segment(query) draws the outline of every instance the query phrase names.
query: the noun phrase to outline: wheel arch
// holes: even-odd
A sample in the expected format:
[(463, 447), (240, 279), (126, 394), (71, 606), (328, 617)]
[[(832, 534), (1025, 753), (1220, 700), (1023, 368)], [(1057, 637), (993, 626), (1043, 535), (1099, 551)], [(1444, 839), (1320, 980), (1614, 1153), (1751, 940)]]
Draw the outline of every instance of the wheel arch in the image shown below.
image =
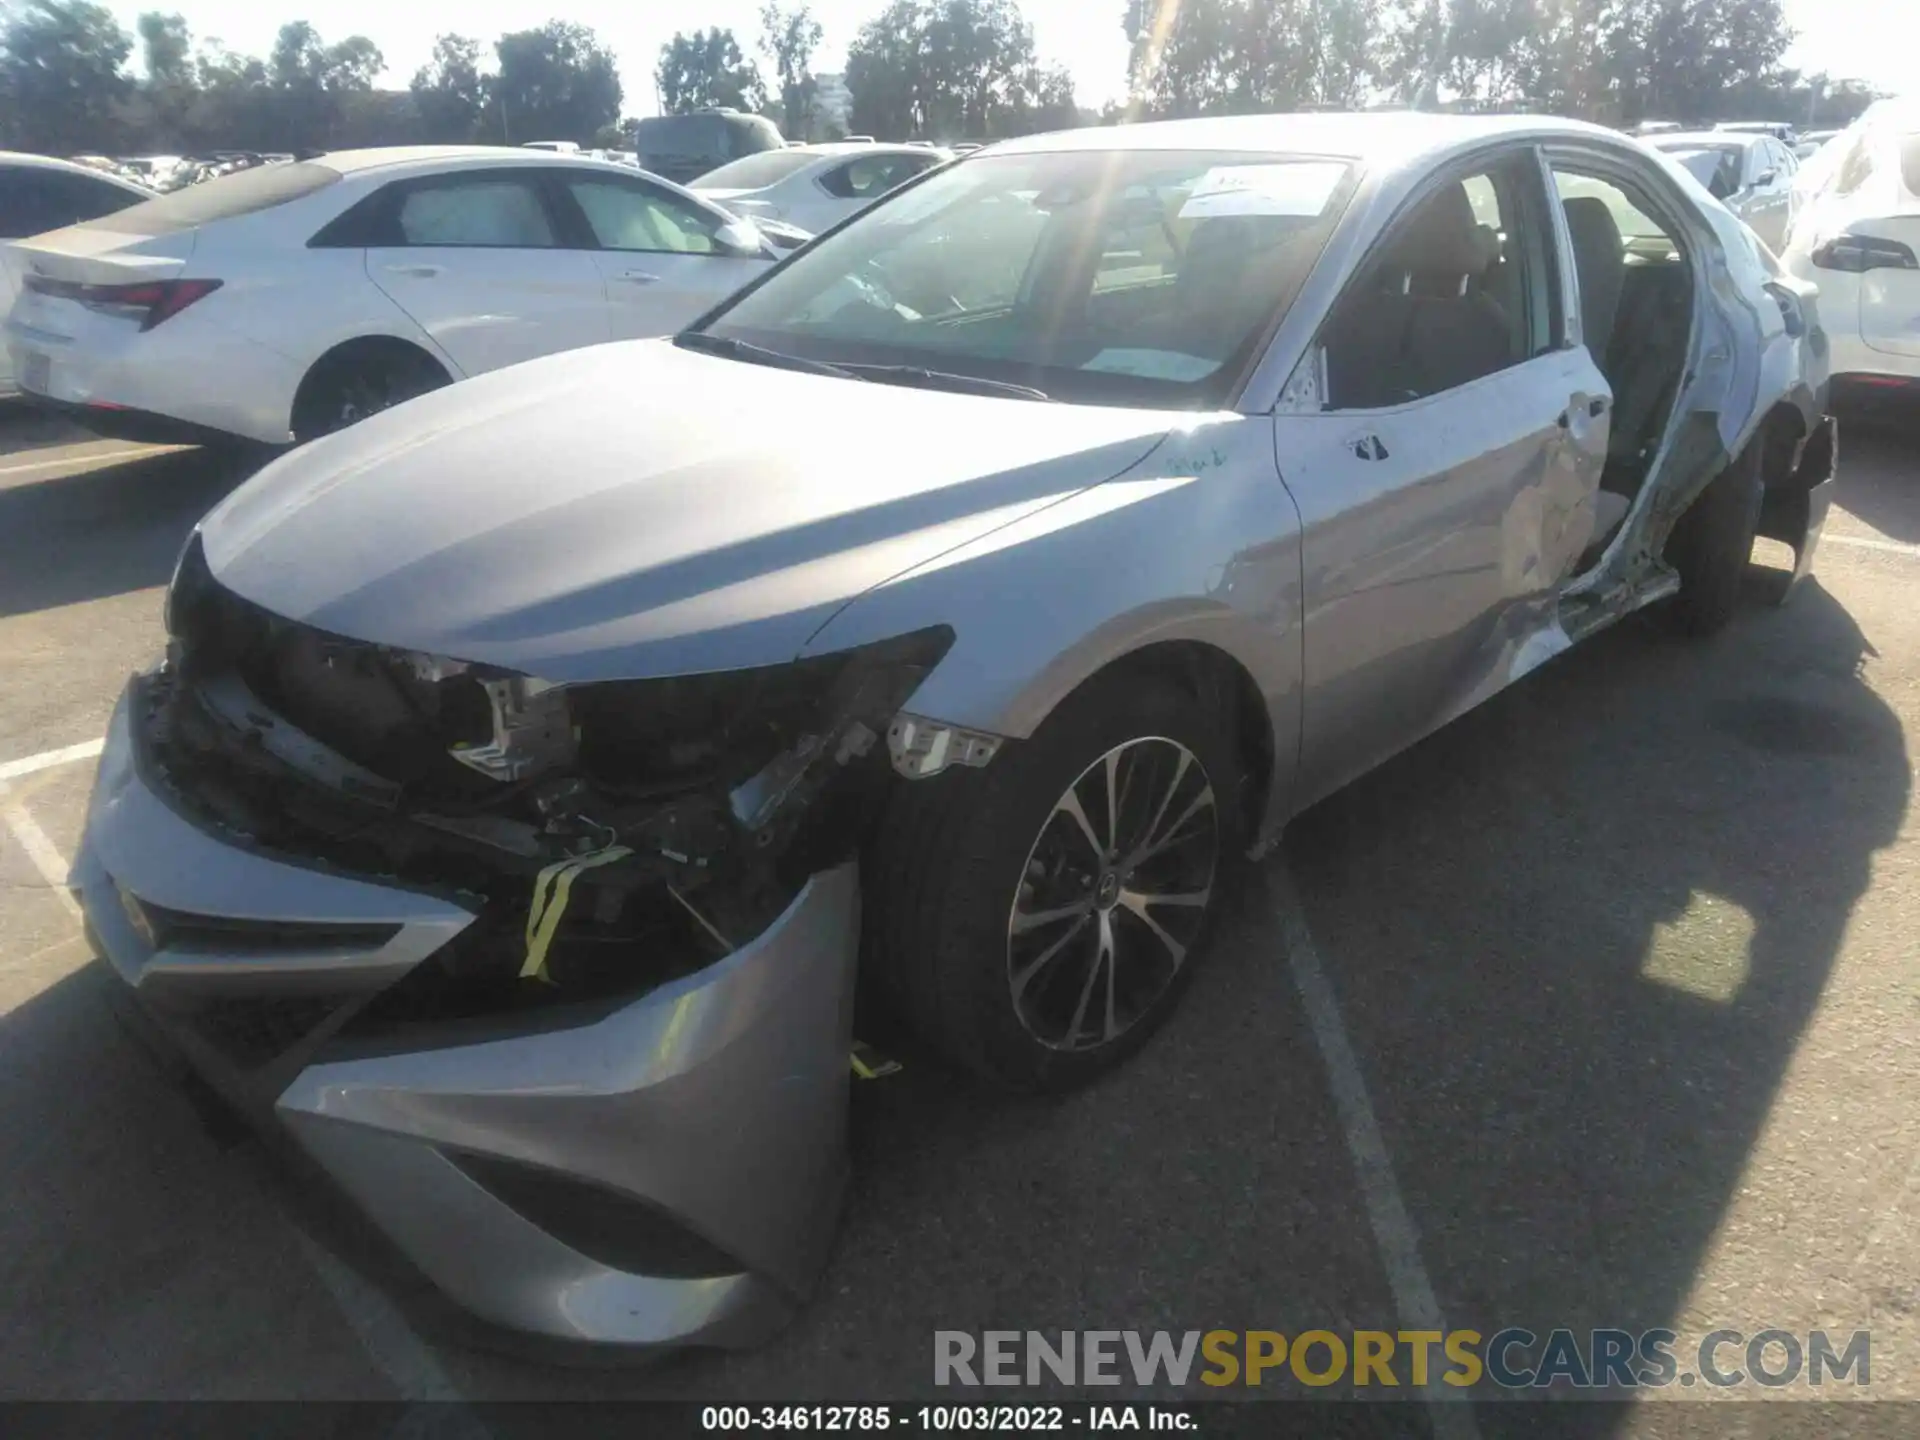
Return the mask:
[(458, 378), (458, 373), (441, 354), (415, 340), (385, 332), (370, 332), (352, 336), (334, 343), (310, 364), (295, 389), (288, 413), (289, 432), (296, 431), (303, 404), (310, 401), (318, 386), (335, 370), (357, 358), (402, 355), (419, 358), (434, 366), (451, 382)]

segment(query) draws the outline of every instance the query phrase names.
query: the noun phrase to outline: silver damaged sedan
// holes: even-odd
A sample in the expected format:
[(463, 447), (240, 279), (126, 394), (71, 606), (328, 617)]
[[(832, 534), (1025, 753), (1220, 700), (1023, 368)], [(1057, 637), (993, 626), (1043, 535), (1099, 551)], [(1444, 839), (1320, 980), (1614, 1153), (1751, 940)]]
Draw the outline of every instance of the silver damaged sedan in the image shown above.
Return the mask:
[(1001, 144), (940, 169), (802, 250), (680, 337), (552, 356), (427, 396), (280, 458), (205, 518), (169, 591), (167, 660), (132, 682), (111, 724), (75, 885), (127, 1009), (263, 1127), (291, 1141), (430, 1278), (472, 1312), (510, 1330), (607, 1345), (753, 1344), (802, 1304), (824, 1259), (842, 1188), (855, 988), (927, 1052), (1006, 1089), (1072, 1087), (1119, 1063), (1165, 1020), (1200, 961), (1233, 872), (1295, 813), (1629, 612), (1658, 603), (1678, 627), (1708, 632), (1732, 619), (1757, 533), (1791, 544), (1804, 575), (1826, 510), (1835, 450), (1815, 295), (1770, 271), (1741, 226), (1681, 170), (1607, 130), (1553, 120), (1307, 115), (1096, 129)]

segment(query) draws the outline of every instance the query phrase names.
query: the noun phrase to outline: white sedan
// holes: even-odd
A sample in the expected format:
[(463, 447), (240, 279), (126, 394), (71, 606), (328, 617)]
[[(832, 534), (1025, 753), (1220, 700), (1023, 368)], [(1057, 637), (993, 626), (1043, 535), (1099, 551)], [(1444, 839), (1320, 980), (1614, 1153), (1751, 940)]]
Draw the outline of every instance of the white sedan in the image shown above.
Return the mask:
[(242, 440), (279, 445), (329, 432), (428, 389), (536, 356), (594, 344), (678, 331), (778, 258), (755, 226), (670, 183), (609, 163), (515, 148), (427, 148), (356, 151), (234, 174), (10, 247), (23, 289), (6, 329), (23, 393), (103, 434), (135, 439)]
[(692, 188), (710, 200), (744, 216), (782, 221), (817, 234), (857, 213), (907, 181), (952, 158), (950, 152), (928, 146), (882, 145), (865, 142), (791, 146), (747, 156), (713, 170), (693, 182)]
[[(18, 239), (103, 216), (153, 198), (154, 193), (110, 173), (40, 155), (0, 151), (0, 240)], [(10, 310), (18, 292), (18, 278), (10, 257), (0, 252), (0, 318)], [(0, 394), (15, 389), (13, 371), (4, 354), (0, 352)]]
[(1796, 276), (1817, 284), (1832, 343), (1831, 368), (1837, 384), (1854, 393), (1869, 391), (1920, 399), (1920, 106), (1880, 106), (1823, 150), (1781, 259)]

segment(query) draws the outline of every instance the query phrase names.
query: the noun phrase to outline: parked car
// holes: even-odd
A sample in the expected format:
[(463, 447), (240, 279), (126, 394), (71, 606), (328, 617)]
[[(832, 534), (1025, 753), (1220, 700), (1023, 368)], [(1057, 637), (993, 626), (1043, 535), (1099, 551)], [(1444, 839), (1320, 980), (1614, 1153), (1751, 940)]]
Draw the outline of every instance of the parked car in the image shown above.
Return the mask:
[[(18, 239), (104, 216), (152, 198), (154, 192), (89, 166), (18, 152), (0, 152), (0, 241)], [(10, 312), (19, 292), (19, 275), (14, 258), (5, 247), (0, 247), (0, 316)], [(0, 352), (0, 394), (12, 394), (18, 389), (11, 358)]]
[(554, 351), (675, 331), (771, 264), (778, 255), (753, 225), (670, 183), (616, 165), (529, 150), (423, 148), (351, 152), (241, 172), (12, 247), (25, 286), (6, 328), (23, 390), (99, 433), (131, 438), (250, 441), (276, 445), (314, 438), (426, 389)]
[(1769, 136), (1790, 147), (1797, 137), (1796, 127), (1789, 122), (1767, 121), (1718, 122), (1713, 128), (1715, 132), (1761, 135)]
[(751, 155), (783, 148), (786, 143), (775, 125), (763, 117), (722, 108), (681, 115), (650, 117), (639, 121), (634, 135), (640, 167), (647, 171), (686, 184), (728, 162)]
[(927, 147), (881, 145), (872, 143), (838, 143), (787, 147), (750, 156), (724, 165), (692, 182), (691, 189), (729, 210), (754, 219), (781, 220), (817, 234), (862, 210), (907, 181), (952, 158), (948, 152)]
[(124, 1001), (247, 1113), (301, 1147), (438, 1285), (491, 1322), (579, 1342), (746, 1345), (794, 1311), (822, 1264), (841, 1187), (855, 979), (876, 989), (927, 1048), (995, 1087), (1057, 1091), (1111, 1070), (1164, 1023), (1199, 963), (1238, 862), (1306, 806), (1628, 614), (1659, 603), (1681, 629), (1709, 632), (1733, 619), (1757, 529), (1792, 544), (1804, 574), (1827, 502), (1833, 435), (1794, 334), (1818, 322), (1773, 285), (1752, 235), (1685, 173), (1620, 135), (1574, 121), (1426, 115), (1246, 117), (1084, 130), (1003, 143), (926, 178), (801, 250), (679, 337), (549, 357), (430, 394), (275, 461), (208, 515), (185, 548), (168, 598), (169, 660), (132, 682), (110, 725), (73, 882)]
[(1876, 117), (1856, 125), (1822, 153), (1819, 177), (1806, 196), (1782, 257), (1792, 273), (1818, 285), (1833, 341), (1832, 371), (1847, 388), (1920, 395), (1920, 106), (1906, 111), (1881, 109)]
[(1833, 129), (1803, 131), (1794, 142), (1791, 147), (1796, 158), (1803, 162), (1810, 158), (1819, 150), (1841, 132)]
[(1782, 245), (1793, 214), (1793, 181), (1799, 163), (1785, 144), (1767, 134), (1724, 128), (1714, 131), (1657, 135), (1646, 142), (1682, 163), (1713, 196), (1754, 229), (1764, 242), (1778, 251)]

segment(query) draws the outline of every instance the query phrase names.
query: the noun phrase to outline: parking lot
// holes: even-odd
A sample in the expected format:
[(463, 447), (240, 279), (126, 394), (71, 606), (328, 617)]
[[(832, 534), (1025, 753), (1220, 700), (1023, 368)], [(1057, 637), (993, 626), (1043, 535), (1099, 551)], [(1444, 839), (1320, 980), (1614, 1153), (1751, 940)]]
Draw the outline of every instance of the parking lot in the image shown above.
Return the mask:
[[(988, 1100), (921, 1068), (856, 1088), (854, 1185), (834, 1259), (812, 1307), (772, 1345), (752, 1355), (688, 1355), (646, 1368), (557, 1368), (479, 1348), (456, 1317), (119, 1031), (59, 880), (78, 840), (96, 741), (124, 677), (157, 650), (161, 593), (185, 532), (244, 472), (198, 452), (107, 444), (15, 413), (0, 420), (0, 1170), (0, 1397), (897, 1399), (931, 1394), (934, 1330), (1474, 1328), (1872, 1331), (1872, 1398), (1920, 1398), (1920, 838), (1909, 818), (1920, 696), (1920, 427), (1845, 429), (1837, 504), (1813, 576), (1783, 609), (1756, 601), (1728, 633), (1683, 643), (1644, 617), (1608, 633), (1301, 818), (1236, 906), (1218, 952), (1168, 1029), (1123, 1073), (1085, 1093), (1039, 1104)], [(1527, 1433), (1508, 1406), (1480, 1406), (1481, 1434)], [(1633, 1433), (1641, 1421), (1595, 1410), (1591, 1433)]]

